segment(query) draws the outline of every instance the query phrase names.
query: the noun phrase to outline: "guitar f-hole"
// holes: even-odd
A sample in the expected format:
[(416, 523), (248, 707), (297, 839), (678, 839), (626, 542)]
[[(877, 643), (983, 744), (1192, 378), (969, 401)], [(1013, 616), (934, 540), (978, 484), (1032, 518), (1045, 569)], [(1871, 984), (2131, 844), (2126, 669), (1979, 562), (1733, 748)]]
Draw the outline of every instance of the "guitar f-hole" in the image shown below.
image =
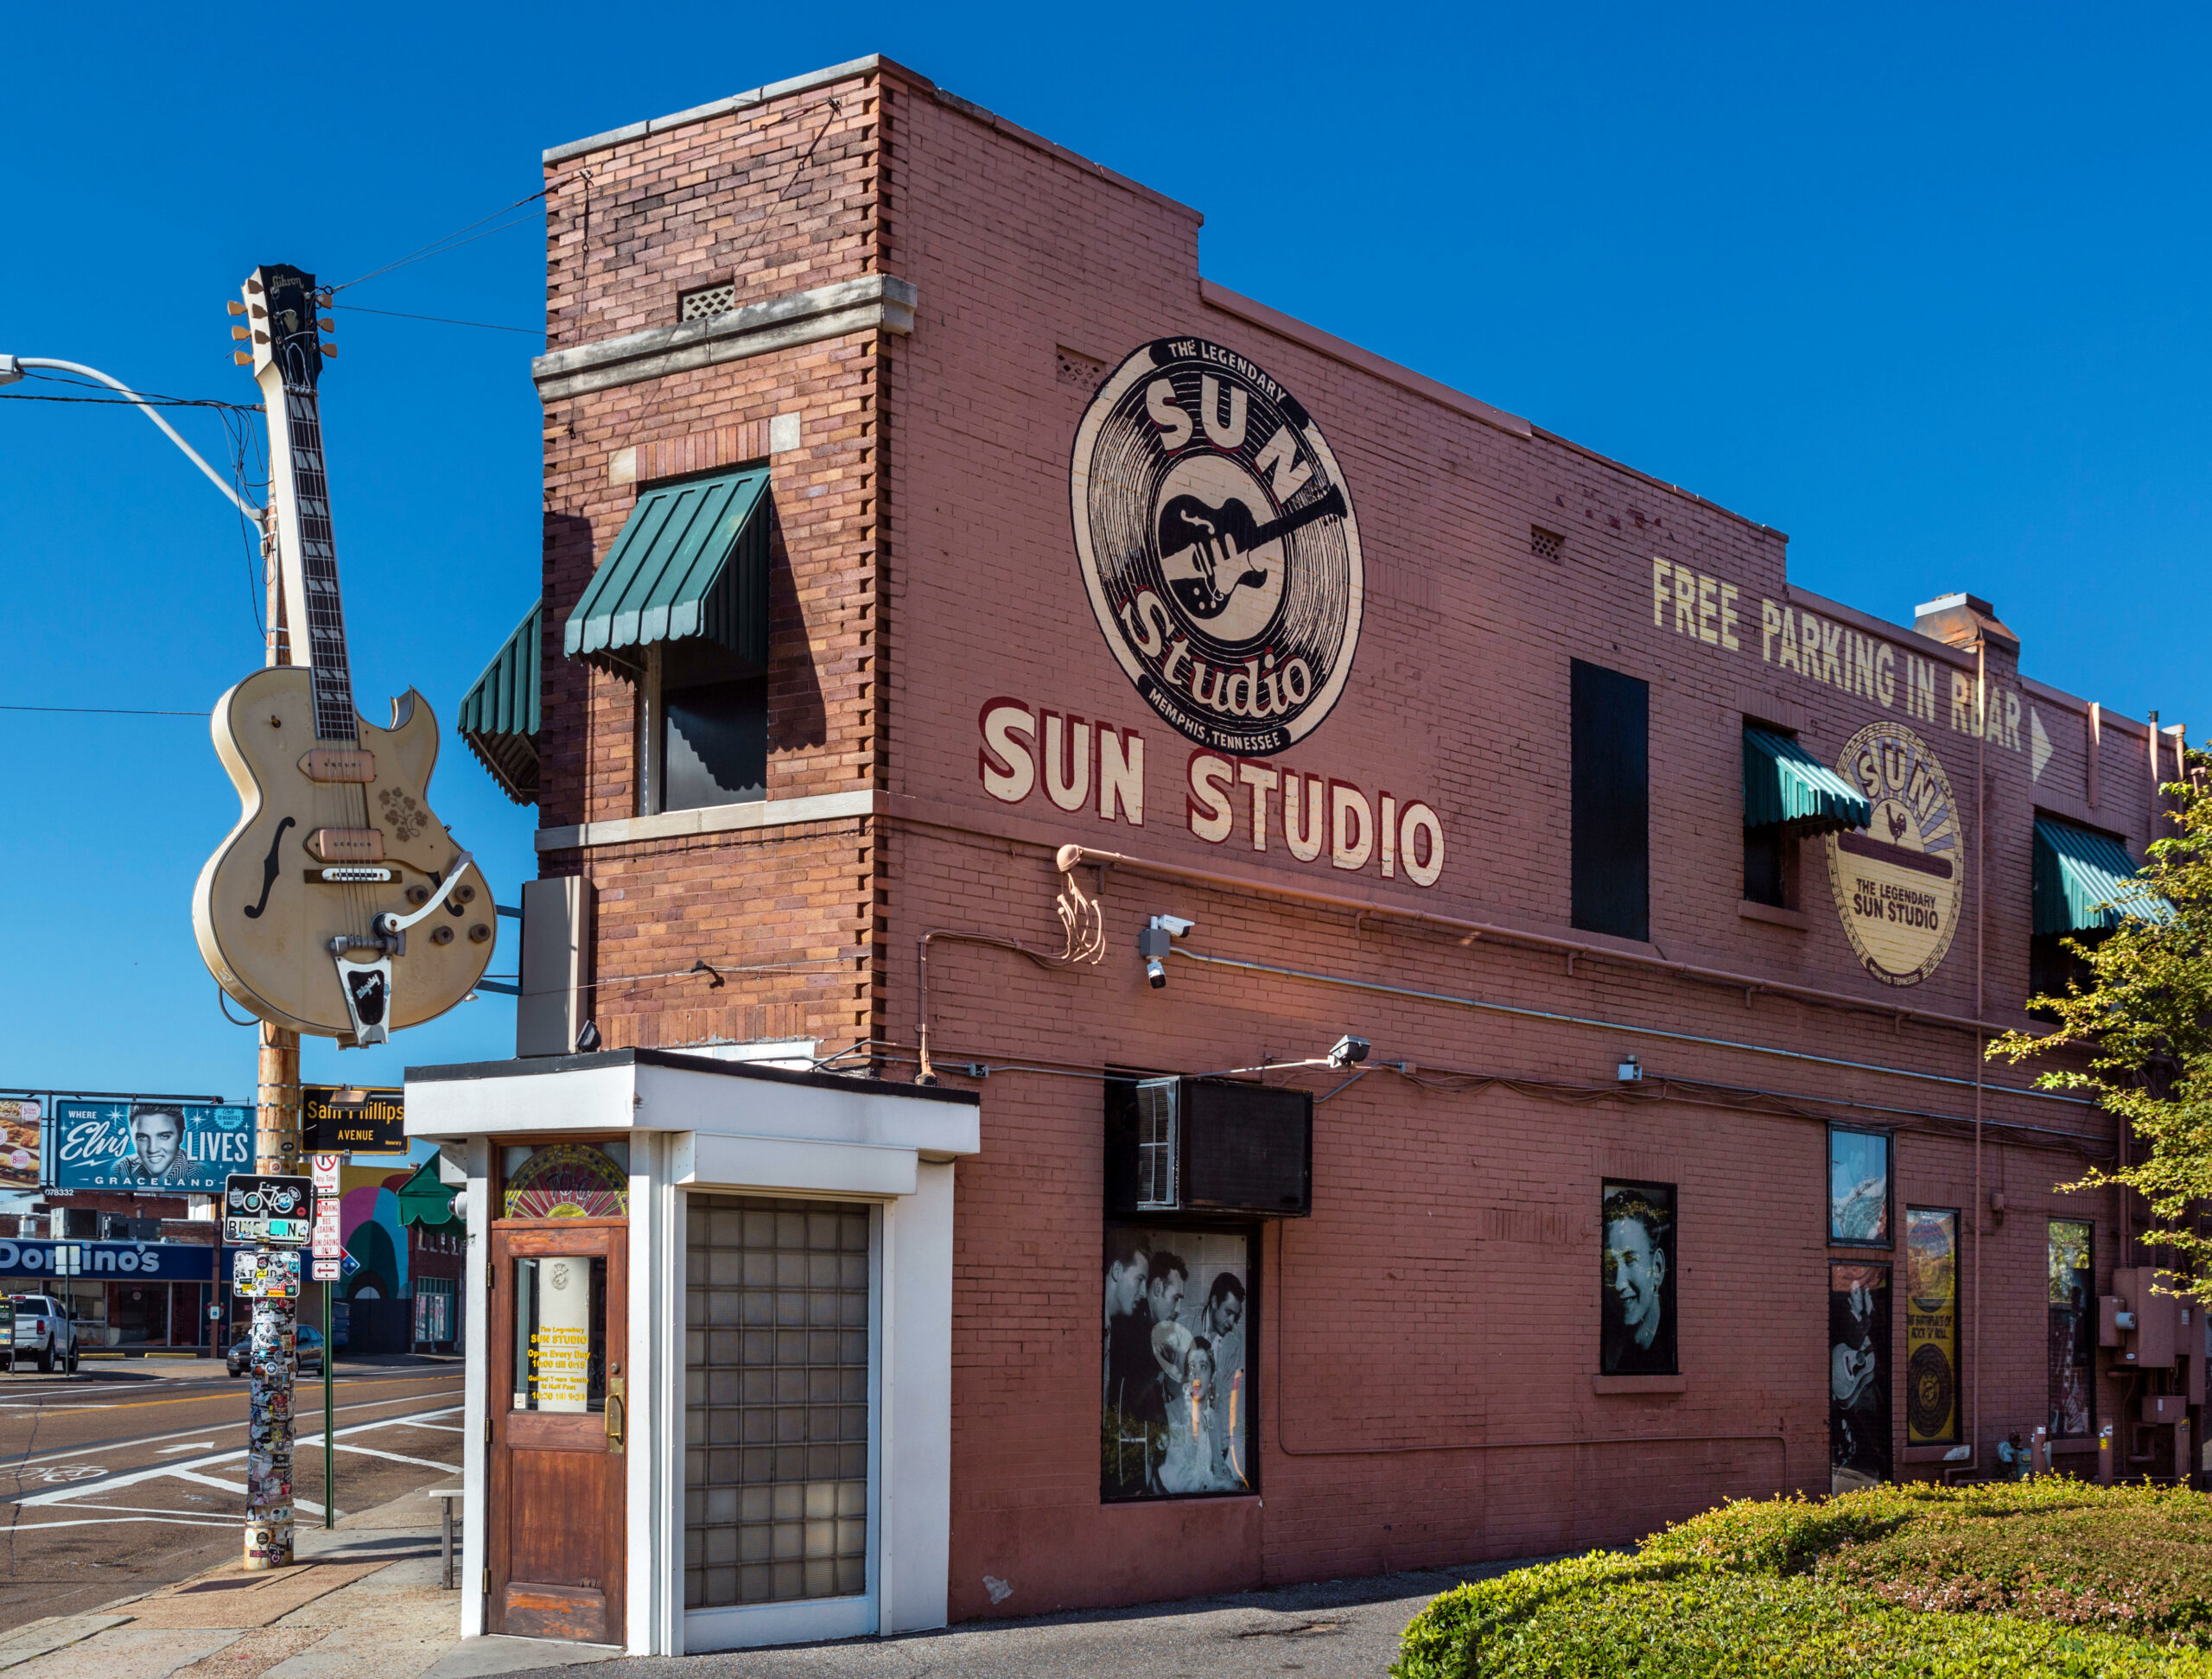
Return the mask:
[(244, 908), (244, 914), (250, 919), (259, 919), (264, 913), (279, 869), (278, 854), (285, 831), (296, 824), (294, 817), (286, 815), (279, 823), (264, 862), (264, 876), (258, 900), (253, 905)]

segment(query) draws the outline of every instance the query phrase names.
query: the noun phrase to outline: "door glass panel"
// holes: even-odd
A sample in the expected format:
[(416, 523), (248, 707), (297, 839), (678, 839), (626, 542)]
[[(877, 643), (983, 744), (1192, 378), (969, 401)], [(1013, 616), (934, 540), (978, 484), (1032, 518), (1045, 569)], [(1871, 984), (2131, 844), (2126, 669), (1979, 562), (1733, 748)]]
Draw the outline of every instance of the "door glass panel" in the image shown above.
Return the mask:
[(515, 1410), (576, 1414), (604, 1412), (606, 1396), (606, 1258), (556, 1256), (517, 1259), (513, 1262), (516, 1318), (512, 1408)]
[(694, 1195), (688, 1201), (685, 1606), (700, 1608), (860, 1594), (867, 1589), (869, 1409), (869, 1210), (863, 1205)]

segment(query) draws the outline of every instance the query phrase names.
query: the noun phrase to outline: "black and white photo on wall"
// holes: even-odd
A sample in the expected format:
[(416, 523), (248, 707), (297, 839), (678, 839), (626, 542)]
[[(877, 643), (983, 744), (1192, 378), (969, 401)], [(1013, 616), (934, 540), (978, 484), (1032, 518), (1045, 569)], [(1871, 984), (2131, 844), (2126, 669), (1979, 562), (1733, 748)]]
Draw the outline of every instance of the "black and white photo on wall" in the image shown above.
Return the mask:
[(1256, 1411), (1250, 1355), (1257, 1236), (1250, 1231), (1108, 1225), (1103, 1285), (1101, 1495), (1109, 1501), (1255, 1491)]
[(1832, 1262), (1829, 1306), (1831, 1476), (1832, 1491), (1841, 1493), (1890, 1480), (1891, 1472), (1891, 1269), (1888, 1264)]
[(1610, 1180), (1602, 1185), (1601, 1374), (1678, 1374), (1675, 1309), (1675, 1186)]
[(1831, 1125), (1828, 1131), (1828, 1242), (1834, 1245), (1893, 1248), (1894, 1241), (1891, 1212), (1892, 1142), (1890, 1134)]

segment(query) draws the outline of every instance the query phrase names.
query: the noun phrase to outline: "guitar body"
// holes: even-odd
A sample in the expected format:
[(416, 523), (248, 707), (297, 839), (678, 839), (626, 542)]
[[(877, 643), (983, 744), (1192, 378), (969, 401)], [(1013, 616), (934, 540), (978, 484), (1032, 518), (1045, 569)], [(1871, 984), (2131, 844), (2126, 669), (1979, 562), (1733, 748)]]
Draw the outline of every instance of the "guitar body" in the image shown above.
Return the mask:
[[(430, 706), (412, 690), (395, 703), (393, 728), (358, 722), (358, 746), (320, 741), (309, 670), (280, 665), (252, 673), (219, 700), (211, 722), (214, 745), (244, 803), (242, 818), (201, 870), (194, 894), (194, 926), (202, 956), (225, 991), (260, 1018), (299, 1032), (351, 1040), (353, 1032), (329, 943), (334, 936), (367, 939), (379, 912), (405, 917), (437, 894), (460, 849), (429, 807), (428, 792), (439, 744)], [(433, 1018), (464, 999), (486, 970), (497, 943), (497, 916), (488, 889), (473, 869), (458, 881), (441, 908), (411, 927), (391, 964), (389, 1026), (403, 1027)], [(382, 873), (384, 881), (346, 877)]]

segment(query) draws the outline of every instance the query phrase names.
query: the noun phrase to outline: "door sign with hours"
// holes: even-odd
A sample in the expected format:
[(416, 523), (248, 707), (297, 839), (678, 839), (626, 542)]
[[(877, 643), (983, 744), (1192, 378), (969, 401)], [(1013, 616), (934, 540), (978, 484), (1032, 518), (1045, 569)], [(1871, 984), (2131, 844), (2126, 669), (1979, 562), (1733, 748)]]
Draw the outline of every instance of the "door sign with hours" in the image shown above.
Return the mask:
[(225, 1203), (226, 1238), (237, 1243), (266, 1243), (291, 1246), (303, 1245), (309, 1240), (312, 1181), (302, 1177), (232, 1173), (227, 1180)]

